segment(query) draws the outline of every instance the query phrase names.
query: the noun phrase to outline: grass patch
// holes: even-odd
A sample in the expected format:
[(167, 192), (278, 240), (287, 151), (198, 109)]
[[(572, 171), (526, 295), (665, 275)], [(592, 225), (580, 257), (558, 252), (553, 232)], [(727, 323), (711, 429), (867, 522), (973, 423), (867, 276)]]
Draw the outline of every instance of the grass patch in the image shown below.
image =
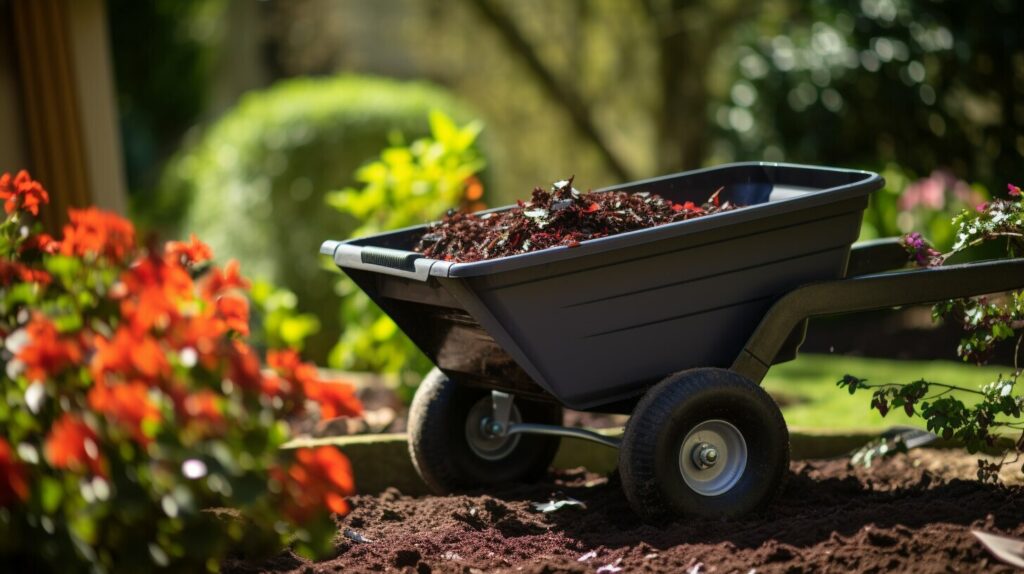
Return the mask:
[(780, 402), (788, 426), (816, 429), (885, 428), (895, 425), (909, 425), (925, 428), (922, 419), (908, 417), (900, 410), (894, 410), (885, 418), (869, 408), (871, 390), (860, 391), (854, 395), (836, 387), (835, 383), (845, 374), (855, 375), (876, 384), (914, 381), (920, 379), (957, 385), (969, 388), (977, 388), (996, 379), (999, 373), (1008, 374), (1010, 367), (982, 367), (948, 361), (903, 361), (822, 355), (801, 355), (794, 361), (772, 367), (763, 383), (764, 388)]

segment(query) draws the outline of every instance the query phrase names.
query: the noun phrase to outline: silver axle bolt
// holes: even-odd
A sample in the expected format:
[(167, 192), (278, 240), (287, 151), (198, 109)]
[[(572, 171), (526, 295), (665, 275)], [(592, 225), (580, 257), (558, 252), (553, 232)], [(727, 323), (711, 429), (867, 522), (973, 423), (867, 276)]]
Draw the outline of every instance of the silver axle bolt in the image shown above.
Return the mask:
[(499, 422), (488, 417), (481, 420), (481, 429), (484, 435), (492, 437), (498, 437), (504, 435), (504, 430), (503, 425)]
[(692, 454), (692, 458), (695, 465), (701, 469), (705, 469), (713, 467), (718, 460), (719, 453), (713, 445), (706, 443), (700, 443), (694, 447)]

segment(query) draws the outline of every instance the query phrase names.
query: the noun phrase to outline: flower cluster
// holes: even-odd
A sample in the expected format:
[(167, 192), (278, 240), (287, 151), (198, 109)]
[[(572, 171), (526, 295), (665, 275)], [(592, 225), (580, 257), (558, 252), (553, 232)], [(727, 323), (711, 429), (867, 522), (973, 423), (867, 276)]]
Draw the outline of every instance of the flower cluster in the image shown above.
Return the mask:
[(48, 193), (39, 182), (33, 180), (27, 171), (23, 170), (13, 177), (8, 173), (0, 174), (0, 201), (4, 201), (4, 209), (6, 214), (11, 214), (17, 211), (22, 210), (33, 215), (38, 215), (40, 206), (47, 203), (49, 199)]
[[(0, 227), (0, 361), (4, 402), (0, 402), (0, 539), (46, 541), (15, 549), (35, 562), (48, 562), (57, 569), (84, 562), (102, 570), (148, 570), (156, 566), (209, 569), (227, 551), (261, 538), (254, 548), (280, 549), (285, 535), (311, 553), (327, 548), (335, 531), (328, 512), (345, 512), (354, 484), (348, 460), (334, 448), (300, 449), (289, 456), (279, 449), (289, 436), (285, 420), (317, 407), (322, 417), (359, 416), (362, 407), (349, 383), (322, 379), (318, 370), (289, 348), (269, 350), (266, 369), (249, 339), (249, 283), (235, 262), (213, 266), (211, 249), (196, 238), (146, 249), (139, 247), (130, 221), (96, 209), (71, 210), (60, 240), (32, 230), (31, 221), (48, 201), (47, 191), (25, 172), (0, 177), (0, 193), (7, 215)], [(209, 508), (234, 508), (252, 527), (244, 528), (217, 518)]]
[(900, 239), (902, 244), (906, 250), (911, 260), (921, 267), (928, 267), (941, 264), (941, 260), (936, 259), (941, 257), (941, 253), (936, 250), (917, 232), (913, 232)]

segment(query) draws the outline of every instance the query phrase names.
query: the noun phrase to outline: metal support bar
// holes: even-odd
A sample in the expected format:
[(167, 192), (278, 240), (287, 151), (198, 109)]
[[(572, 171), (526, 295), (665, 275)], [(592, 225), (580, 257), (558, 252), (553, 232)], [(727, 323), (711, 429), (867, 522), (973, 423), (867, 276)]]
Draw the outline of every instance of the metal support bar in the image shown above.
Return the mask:
[(495, 390), (492, 390), (491, 394), (492, 404), (492, 418), (490, 422), (497, 425), (494, 434), (501, 436), (505, 435), (510, 421), (511, 411), (514, 398), (511, 394)]
[(791, 332), (803, 320), (811, 317), (881, 309), (913, 304), (933, 303), (942, 300), (1007, 291), (1024, 287), (1024, 258), (961, 264), (944, 267), (862, 275), (842, 280), (809, 284), (791, 291), (776, 302), (762, 320), (730, 369), (756, 382), (761, 381)]
[(621, 441), (619, 438), (609, 437), (587, 429), (573, 428), (551, 425), (531, 423), (511, 423), (507, 428), (506, 434), (510, 435), (517, 434), (538, 434), (545, 435), (577, 438), (591, 441), (614, 448), (619, 448)]

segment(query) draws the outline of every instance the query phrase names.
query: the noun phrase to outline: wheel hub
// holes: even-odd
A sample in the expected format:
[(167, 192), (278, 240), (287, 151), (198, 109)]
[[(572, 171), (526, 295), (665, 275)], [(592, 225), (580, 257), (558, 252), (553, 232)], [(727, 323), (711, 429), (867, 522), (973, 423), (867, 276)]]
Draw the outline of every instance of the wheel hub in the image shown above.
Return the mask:
[[(469, 410), (465, 426), (465, 434), (467, 443), (471, 451), (477, 456), (485, 460), (493, 461), (503, 459), (511, 453), (519, 443), (521, 436), (504, 434), (506, 430), (500, 422), (493, 419), (492, 401), (490, 397), (484, 397)], [(513, 403), (509, 415), (509, 423), (521, 423), (521, 416), (517, 407)]]
[(692, 450), (692, 458), (695, 465), (700, 469), (707, 469), (712, 467), (716, 464), (719, 455), (717, 449), (712, 445), (708, 443), (700, 443)]
[(712, 419), (697, 424), (689, 431), (680, 446), (678, 463), (681, 476), (688, 487), (698, 494), (705, 496), (716, 496), (724, 493), (733, 488), (742, 476), (747, 464), (747, 445), (742, 433), (732, 424), (724, 420)]

